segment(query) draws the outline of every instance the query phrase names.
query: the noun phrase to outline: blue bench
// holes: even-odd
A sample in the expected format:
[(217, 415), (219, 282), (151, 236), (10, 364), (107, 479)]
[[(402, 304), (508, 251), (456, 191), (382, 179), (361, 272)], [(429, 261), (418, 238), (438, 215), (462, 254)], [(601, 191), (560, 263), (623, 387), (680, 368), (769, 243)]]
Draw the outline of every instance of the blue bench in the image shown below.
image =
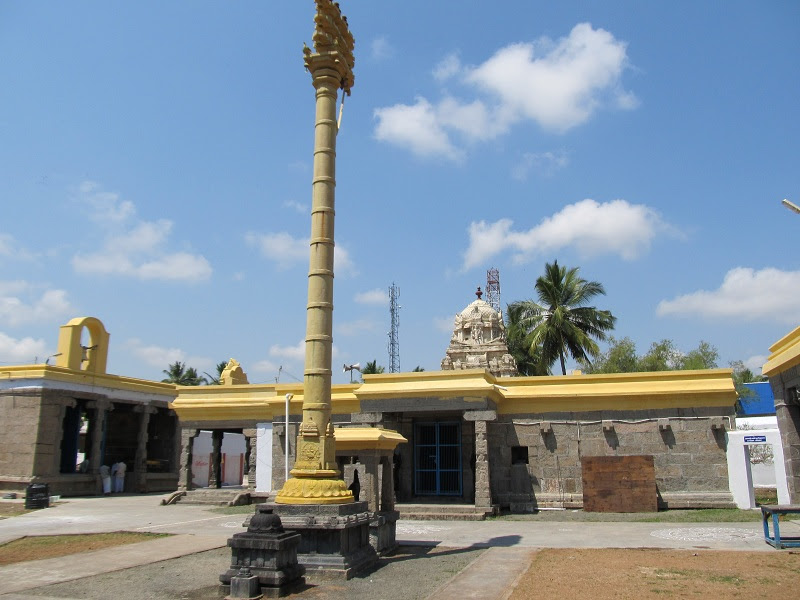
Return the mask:
[[(800, 515), (800, 504), (794, 505), (761, 505), (765, 542), (778, 549), (794, 547), (800, 547), (800, 537), (781, 537), (779, 525), (779, 515), (794, 514)], [(773, 526), (773, 536), (770, 535), (769, 523), (771, 519)]]

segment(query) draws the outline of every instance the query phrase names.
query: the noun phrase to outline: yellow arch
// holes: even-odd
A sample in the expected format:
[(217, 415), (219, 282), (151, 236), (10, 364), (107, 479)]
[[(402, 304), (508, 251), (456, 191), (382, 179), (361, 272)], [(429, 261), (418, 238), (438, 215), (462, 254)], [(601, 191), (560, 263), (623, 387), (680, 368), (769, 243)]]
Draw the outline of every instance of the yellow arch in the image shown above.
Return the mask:
[[(68, 368), (74, 370), (81, 370), (98, 374), (105, 374), (106, 370), (110, 335), (100, 320), (93, 317), (79, 317), (71, 320), (60, 328), (56, 366)], [(84, 327), (89, 331), (89, 341), (88, 346), (82, 346), (81, 337)]]

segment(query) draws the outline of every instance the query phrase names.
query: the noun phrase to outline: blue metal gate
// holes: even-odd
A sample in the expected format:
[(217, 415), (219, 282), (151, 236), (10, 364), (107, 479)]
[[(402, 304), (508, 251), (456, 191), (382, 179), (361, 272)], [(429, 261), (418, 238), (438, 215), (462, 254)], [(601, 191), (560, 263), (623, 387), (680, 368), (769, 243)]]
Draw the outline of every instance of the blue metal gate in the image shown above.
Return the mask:
[(461, 428), (459, 422), (434, 422), (430, 423), (416, 423), (415, 428), (415, 493), (419, 495), (462, 496), (461, 450)]

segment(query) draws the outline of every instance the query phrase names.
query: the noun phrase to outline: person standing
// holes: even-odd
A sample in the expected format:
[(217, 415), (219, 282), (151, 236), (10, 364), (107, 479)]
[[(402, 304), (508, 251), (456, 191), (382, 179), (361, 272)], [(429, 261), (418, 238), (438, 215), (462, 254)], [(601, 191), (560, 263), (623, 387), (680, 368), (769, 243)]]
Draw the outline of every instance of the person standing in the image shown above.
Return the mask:
[(111, 491), (111, 482), (110, 469), (107, 465), (103, 464), (99, 469), (99, 473), (101, 477), (102, 482), (103, 494), (106, 496), (110, 495)]
[(114, 465), (115, 472), (114, 491), (116, 493), (120, 493), (124, 491), (125, 478), (126, 468), (126, 464), (124, 461), (120, 461), (120, 462)]

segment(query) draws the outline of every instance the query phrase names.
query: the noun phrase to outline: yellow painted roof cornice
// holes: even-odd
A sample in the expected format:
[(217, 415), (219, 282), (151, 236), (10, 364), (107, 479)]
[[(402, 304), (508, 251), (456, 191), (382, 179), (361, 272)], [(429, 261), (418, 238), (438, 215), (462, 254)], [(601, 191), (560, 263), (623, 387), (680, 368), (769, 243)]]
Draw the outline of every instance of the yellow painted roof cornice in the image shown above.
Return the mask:
[(514, 378), (498, 379), (482, 368), (468, 370), (433, 371), (364, 375), (364, 384), (353, 392), (359, 400), (374, 400), (386, 398), (435, 396), (440, 398), (474, 396), (488, 397), (496, 401), (501, 400), (502, 394), (495, 384), (506, 385), (505, 381), (513, 381)]
[(781, 371), (784, 371), (800, 363), (800, 327), (797, 327), (791, 332), (769, 347), (770, 355), (767, 361), (762, 368), (762, 373), (767, 376), (773, 375)]
[(176, 396), (175, 385), (134, 378), (108, 374), (100, 374), (50, 365), (23, 365), (4, 367), (0, 368), (0, 387), (31, 386), (40, 386), (50, 388), (56, 388), (63, 386), (68, 389), (75, 386), (82, 388), (103, 388), (111, 390), (120, 390), (128, 392), (164, 396), (166, 401)]
[(504, 398), (497, 409), (503, 414), (601, 410), (633, 410), (671, 408), (688, 408), (694, 406), (732, 406), (737, 398), (731, 369), (714, 369), (708, 370), (588, 375), (511, 378), (500, 379), (498, 383), (508, 389), (502, 391)]
[(366, 449), (387, 450), (393, 450), (398, 445), (402, 443), (407, 443), (407, 439), (396, 431), (379, 428), (365, 427), (350, 427), (348, 428), (335, 428), (334, 433), (337, 450), (362, 450)]
[[(253, 384), (231, 385), (177, 386), (178, 395), (171, 405), (182, 420), (191, 421), (210, 421), (252, 419), (270, 420), (285, 413), (286, 393), (292, 394), (289, 410), (290, 414), (298, 415), (302, 413), (303, 395), (303, 385), (299, 384)], [(360, 410), (358, 401), (352, 392), (358, 386), (354, 384), (332, 386), (332, 412), (339, 414), (356, 412)]]

